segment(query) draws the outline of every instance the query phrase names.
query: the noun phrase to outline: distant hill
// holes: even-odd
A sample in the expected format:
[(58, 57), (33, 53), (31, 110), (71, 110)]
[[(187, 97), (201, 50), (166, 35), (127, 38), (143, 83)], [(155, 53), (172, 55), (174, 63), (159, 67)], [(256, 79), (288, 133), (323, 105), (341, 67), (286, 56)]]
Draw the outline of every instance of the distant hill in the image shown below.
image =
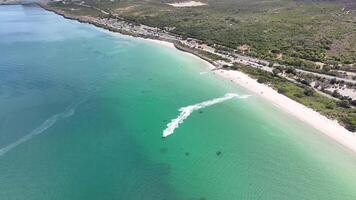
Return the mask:
[(0, 0), (0, 4), (24, 4), (39, 3), (48, 2), (51, 0)]
[(345, 9), (356, 9), (356, 0), (295, 0), (293, 1), (300, 2), (332, 2), (339, 3), (345, 7)]
[[(245, 54), (285, 64), (306, 68), (315, 67), (307, 65), (305, 61), (321, 62), (336, 66), (338, 64), (356, 64), (356, 10), (348, 10), (355, 7), (356, 0), (270, 0), (266, 1), (256, 0), (212, 0), (208, 1), (196, 0), (208, 4), (203, 6), (191, 7), (175, 7), (167, 4), (173, 0), (89, 0), (77, 1), (65, 0), (65, 2), (50, 3), (57, 9), (62, 9), (74, 15), (84, 15), (97, 16), (101, 14), (97, 10), (82, 6), (77, 2), (84, 2), (84, 4), (96, 7), (131, 21), (151, 26), (169, 30), (184, 37), (190, 37), (199, 39), (209, 44), (219, 44), (239, 51), (243, 48)], [(183, 2), (178, 0), (173, 2)]]

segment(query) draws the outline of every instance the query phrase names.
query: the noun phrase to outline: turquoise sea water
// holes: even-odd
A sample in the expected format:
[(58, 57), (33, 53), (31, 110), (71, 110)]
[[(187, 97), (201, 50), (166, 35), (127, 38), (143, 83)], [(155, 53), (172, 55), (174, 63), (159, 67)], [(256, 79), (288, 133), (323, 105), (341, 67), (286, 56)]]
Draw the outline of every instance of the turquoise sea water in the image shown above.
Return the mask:
[[(34, 6), (1, 6), (0, 11), (0, 199), (8, 200), (17, 199), (35, 200), (42, 199), (94, 200), (99, 199), (142, 200), (159, 200), (212, 199), (221, 200), (244, 199), (331, 199), (356, 200), (356, 155), (302, 122), (285, 113), (257, 96), (211, 73), (199, 74), (208, 70), (202, 61), (179, 51), (149, 41), (111, 33), (88, 25), (69, 20)], [(227, 93), (250, 94), (248, 99), (232, 99), (195, 111), (166, 139), (160, 138), (168, 123), (179, 115), (180, 108), (223, 96)]]

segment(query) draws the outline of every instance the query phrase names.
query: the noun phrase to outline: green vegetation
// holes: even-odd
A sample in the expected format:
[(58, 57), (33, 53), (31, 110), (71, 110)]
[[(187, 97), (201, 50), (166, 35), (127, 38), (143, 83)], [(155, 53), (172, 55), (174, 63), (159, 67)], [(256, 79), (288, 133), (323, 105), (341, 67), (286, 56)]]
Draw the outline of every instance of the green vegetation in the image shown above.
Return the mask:
[[(320, 67), (309, 61), (329, 63), (331, 67), (336, 67), (338, 63), (348, 64), (356, 62), (356, 11), (348, 12), (342, 9), (344, 5), (329, 1), (310, 2), (301, 0), (297, 1), (285, 0), (262, 1), (256, 0), (231, 0), (209, 1), (207, 6), (178, 8), (164, 4), (173, 1), (157, 0), (140, 1), (130, 0), (110, 1), (84, 0), (85, 4), (94, 6), (131, 21), (164, 29), (171, 28), (170, 31), (185, 37), (191, 37), (199, 39), (209, 44), (220, 44), (251, 56), (272, 60), (279, 63), (286, 64), (314, 71), (320, 71)], [(74, 6), (70, 0), (65, 4), (52, 2), (51, 6), (63, 8), (75, 8), (75, 10), (67, 9), (70, 13), (81, 15), (91, 15), (96, 12), (80, 6)], [(247, 47), (241, 51), (241, 46)]]
[(265, 83), (269, 85), (275, 89), (280, 93), (319, 112), (324, 115), (332, 119), (336, 119), (342, 124), (350, 131), (356, 131), (356, 108), (351, 108), (349, 102), (345, 100), (343, 101), (338, 101), (328, 98), (317, 93), (312, 89), (304, 85), (297, 85), (288, 81), (285, 79), (274, 75), (265, 71), (258, 69), (246, 66), (240, 65), (238, 69), (256, 79), (261, 83)]
[(64, 3), (57, 1), (59, 2), (54, 2), (50, 3), (50, 7), (63, 9), (66, 13), (77, 16), (88, 16), (97, 17), (101, 17), (104, 15), (97, 10), (91, 8), (78, 5), (74, 4), (62, 4)]
[[(210, 43), (217, 43), (235, 49), (242, 45), (248, 45), (249, 49), (246, 53), (252, 56), (271, 59), (278, 61), (303, 67), (313, 67), (304, 60), (317, 61), (333, 61), (345, 63), (356, 63), (356, 41), (355, 12), (346, 14), (341, 5), (329, 2), (309, 3), (295, 2), (287, 0), (263, 1), (252, 0), (248, 1), (242, 0), (223, 0), (221, 1), (210, 1), (208, 6), (188, 8), (175, 8), (162, 4), (157, 1), (150, 1), (143, 3), (134, 3), (135, 7), (128, 7), (133, 3), (120, 3), (114, 4), (120, 8), (120, 15), (131, 20), (157, 27), (175, 27), (174, 32), (184, 36), (197, 38)], [(282, 53), (282, 60), (277, 60), (277, 55)], [(109, 6), (104, 7), (116, 11)], [(103, 6), (102, 2), (96, 6)]]
[(174, 44), (177, 49), (195, 54), (196, 54), (201, 57), (207, 58), (207, 60), (214, 61), (221, 60), (226, 61), (228, 62), (229, 60), (218, 55), (205, 51), (204, 51), (197, 49), (192, 50), (187, 46), (179, 42)]

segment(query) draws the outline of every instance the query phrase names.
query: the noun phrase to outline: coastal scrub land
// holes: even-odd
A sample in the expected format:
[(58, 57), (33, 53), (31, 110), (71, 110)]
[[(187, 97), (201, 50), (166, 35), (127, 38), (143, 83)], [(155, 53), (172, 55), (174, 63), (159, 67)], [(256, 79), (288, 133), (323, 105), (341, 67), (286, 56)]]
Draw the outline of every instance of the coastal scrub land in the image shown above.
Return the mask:
[(356, 4), (352, 1), (315, 1), (302, 0), (294, 1), (284, 0), (266, 1), (248, 0), (196, 1), (183, 2), (155, 0), (143, 1), (122, 0), (102, 1), (92, 0), (76, 1), (65, 0), (42, 4), (42, 6), (66, 17), (94, 24), (107, 29), (125, 34), (141, 37), (162, 40), (174, 43), (177, 48), (194, 54), (210, 62), (216, 66), (215, 70), (238, 70), (249, 75), (254, 78), (260, 83), (267, 84), (282, 94), (326, 116), (331, 119), (335, 119), (349, 131), (356, 132), (356, 65)]
[(175, 7), (168, 4), (175, 2), (164, 0), (134, 1), (130, 0), (108, 1), (84, 0), (86, 1), (67, 1), (52, 3), (52, 6), (65, 8), (70, 7), (73, 14), (83, 14), (94, 15), (99, 13), (75, 5), (75, 2), (93, 6), (107, 11), (113, 14), (138, 23), (169, 30), (171, 32), (186, 37), (190, 37), (203, 40), (209, 44), (219, 44), (245, 53), (251, 56), (279, 61), (293, 65), (304, 65), (303, 61), (307, 60), (320, 62), (351, 64), (356, 62), (356, 30), (355, 26), (356, 20), (356, 13), (352, 10), (355, 6), (353, 2), (341, 4), (330, 1), (320, 1), (316, 2), (305, 0), (292, 1), (288, 0), (261, 1), (255, 0), (237, 0), (203, 1), (203, 6), (187, 7)]

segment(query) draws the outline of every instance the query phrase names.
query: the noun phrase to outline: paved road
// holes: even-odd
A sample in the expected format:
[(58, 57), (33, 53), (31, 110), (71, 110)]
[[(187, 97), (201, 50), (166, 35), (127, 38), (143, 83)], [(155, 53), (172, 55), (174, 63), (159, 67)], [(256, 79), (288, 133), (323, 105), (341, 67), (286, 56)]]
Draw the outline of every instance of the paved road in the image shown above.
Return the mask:
[(313, 72), (303, 70), (299, 69), (296, 69), (296, 71), (309, 74), (312, 74), (316, 76), (323, 77), (329, 79), (334, 79), (342, 81), (351, 83), (355, 83), (356, 85), (356, 80), (347, 79), (333, 76), (328, 75), (324, 74), (321, 74)]
[[(258, 63), (266, 63), (268, 66), (268, 61), (260, 60), (254, 58), (250, 58), (245, 56), (242, 56), (237, 54), (233, 55), (237, 58), (233, 58), (230, 56), (228, 56), (221, 54), (222, 57), (227, 58), (235, 62), (243, 64), (247, 64), (253, 67), (257, 68), (270, 72), (272, 72), (273, 68), (272, 67), (268, 67), (260, 64)], [(356, 84), (356, 80), (354, 80), (343, 78), (332, 76), (330, 75), (317, 73), (304, 70), (295, 68), (297, 72), (306, 73), (306, 74), (310, 74), (324, 78), (329, 79), (335, 79), (337, 80), (346, 82)]]

